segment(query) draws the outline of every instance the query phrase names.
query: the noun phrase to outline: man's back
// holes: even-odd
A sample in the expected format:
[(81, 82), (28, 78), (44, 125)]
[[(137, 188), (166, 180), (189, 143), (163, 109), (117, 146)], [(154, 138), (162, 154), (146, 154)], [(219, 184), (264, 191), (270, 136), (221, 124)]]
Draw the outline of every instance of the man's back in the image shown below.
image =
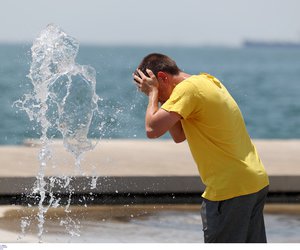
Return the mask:
[(173, 91), (169, 99), (161, 108), (180, 114), (183, 118), (181, 122), (193, 156), (197, 164), (203, 182), (207, 187), (202, 197), (212, 200), (223, 200), (256, 192), (260, 190), (269, 184), (267, 175), (248, 134), (242, 115), (238, 106), (221, 82), (212, 76), (207, 74), (203, 74), (196, 76), (192, 76), (177, 85)]

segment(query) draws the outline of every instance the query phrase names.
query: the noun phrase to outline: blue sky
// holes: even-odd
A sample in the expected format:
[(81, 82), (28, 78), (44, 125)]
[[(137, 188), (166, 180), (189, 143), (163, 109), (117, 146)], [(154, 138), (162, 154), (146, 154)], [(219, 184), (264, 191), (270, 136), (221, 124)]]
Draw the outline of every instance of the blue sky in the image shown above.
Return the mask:
[(180, 1), (176, 0), (153, 0), (149, 1), (139, 0), (72, 0), (2, 0), (0, 11), (0, 42), (31, 42), (48, 23), (54, 23), (60, 26), (69, 34), (75, 37), (82, 43), (104, 44), (161, 45), (225, 45), (234, 46), (238, 45), (245, 39), (292, 41), (300, 41), (300, 1), (296, 0), (191, 0)]

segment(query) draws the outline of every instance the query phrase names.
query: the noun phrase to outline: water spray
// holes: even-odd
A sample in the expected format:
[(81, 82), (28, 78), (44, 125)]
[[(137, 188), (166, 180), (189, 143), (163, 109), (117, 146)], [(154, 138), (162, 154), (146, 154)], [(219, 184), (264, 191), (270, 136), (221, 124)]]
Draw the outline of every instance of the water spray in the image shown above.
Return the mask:
[[(38, 237), (41, 242), (45, 220), (44, 216), (50, 206), (58, 206), (59, 200), (55, 198), (50, 188), (55, 184), (55, 178), (52, 184), (47, 184), (45, 177), (45, 171), (47, 167), (47, 162), (51, 155), (49, 147), (52, 138), (51, 131), (56, 130), (62, 135), (64, 147), (75, 157), (76, 174), (82, 174), (80, 163), (83, 154), (93, 149), (96, 144), (91, 140), (87, 138), (93, 118), (99, 114), (98, 103), (100, 99), (96, 93), (96, 71), (90, 66), (77, 64), (75, 61), (79, 48), (79, 44), (77, 40), (68, 35), (57, 26), (53, 24), (49, 24), (40, 34), (35, 40), (31, 48), (32, 62), (28, 76), (31, 81), (33, 89), (32, 93), (26, 94), (14, 104), (20, 109), (26, 111), (31, 121), (35, 121), (41, 129), (41, 134), (40, 138), (41, 148), (39, 154), (39, 171), (36, 177), (36, 182), (33, 193), (39, 195), (38, 212), (37, 218), (38, 222)], [(70, 205), (73, 190), (70, 186), (71, 177), (67, 176), (63, 186), (69, 193), (69, 198), (66, 210), (67, 212)], [(44, 205), (47, 194), (50, 194), (50, 200), (47, 206)], [(20, 224), (29, 225), (24, 222)], [(91, 184), (95, 187), (95, 182)]]

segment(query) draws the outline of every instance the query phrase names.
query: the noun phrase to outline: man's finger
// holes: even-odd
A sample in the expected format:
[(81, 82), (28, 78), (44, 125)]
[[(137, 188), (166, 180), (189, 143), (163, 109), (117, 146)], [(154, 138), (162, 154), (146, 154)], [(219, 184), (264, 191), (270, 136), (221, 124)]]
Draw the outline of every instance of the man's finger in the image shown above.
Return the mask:
[(140, 83), (135, 80), (132, 82), (137, 86), (135, 87), (140, 87), (141, 85), (141, 83)]
[(150, 77), (150, 78), (155, 79), (156, 77), (153, 72), (149, 69), (146, 69), (147, 72)]
[(136, 83), (141, 83), (142, 81), (142, 79), (138, 76), (134, 74), (133, 77)]
[(148, 77), (139, 69), (137, 69), (137, 70), (139, 74), (142, 79), (146, 79)]

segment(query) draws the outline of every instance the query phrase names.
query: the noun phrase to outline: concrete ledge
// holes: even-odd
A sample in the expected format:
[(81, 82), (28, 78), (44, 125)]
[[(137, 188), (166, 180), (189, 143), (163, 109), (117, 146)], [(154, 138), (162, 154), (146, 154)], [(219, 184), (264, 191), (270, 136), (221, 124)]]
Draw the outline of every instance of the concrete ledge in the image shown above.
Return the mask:
[[(176, 176), (162, 177), (159, 176), (155, 177), (142, 176), (138, 177), (134, 176), (118, 177), (98, 177), (96, 188), (92, 188), (91, 184), (93, 177), (80, 177), (76, 176), (70, 182), (70, 186), (75, 192), (82, 193), (101, 193), (106, 194), (129, 193), (190, 193), (201, 193), (204, 191), (205, 187), (198, 176), (184, 176), (180, 177)], [(3, 178), (0, 178), (0, 195), (31, 194), (36, 178), (34, 177), (7, 177)], [(300, 176), (270, 176), (270, 192), (278, 193), (299, 192), (300, 194)], [(57, 184), (52, 189), (52, 193), (59, 193), (63, 194), (69, 191)], [(50, 183), (49, 177), (47, 177), (45, 182)], [(58, 181), (64, 182), (64, 180), (56, 177)]]
[(275, 192), (280, 193), (280, 192), (284, 193), (293, 192), (299, 192), (300, 195), (300, 176), (294, 175), (296, 176), (286, 176), (282, 175), (284, 176), (269, 176), (270, 182), (270, 192)]
[[(92, 188), (91, 184), (92, 182), (92, 177), (84, 177), (76, 176), (70, 182), (70, 188), (74, 190), (74, 192), (87, 194), (92, 193), (110, 194), (127, 193), (150, 193), (148, 194), (157, 193), (200, 193), (204, 191), (204, 186), (201, 182), (199, 176), (185, 176), (181, 177), (177, 176), (163, 177), (154, 177), (142, 176), (138, 177), (134, 176), (118, 177), (98, 177), (96, 188)], [(32, 192), (33, 184), (36, 180), (34, 177), (7, 177), (0, 179), (0, 195), (30, 194)], [(68, 193), (68, 190), (60, 185), (56, 185), (52, 188), (52, 192), (61, 194)], [(45, 178), (48, 185), (50, 182), (49, 178)], [(62, 181), (64, 184), (64, 180), (57, 178), (58, 181)]]

